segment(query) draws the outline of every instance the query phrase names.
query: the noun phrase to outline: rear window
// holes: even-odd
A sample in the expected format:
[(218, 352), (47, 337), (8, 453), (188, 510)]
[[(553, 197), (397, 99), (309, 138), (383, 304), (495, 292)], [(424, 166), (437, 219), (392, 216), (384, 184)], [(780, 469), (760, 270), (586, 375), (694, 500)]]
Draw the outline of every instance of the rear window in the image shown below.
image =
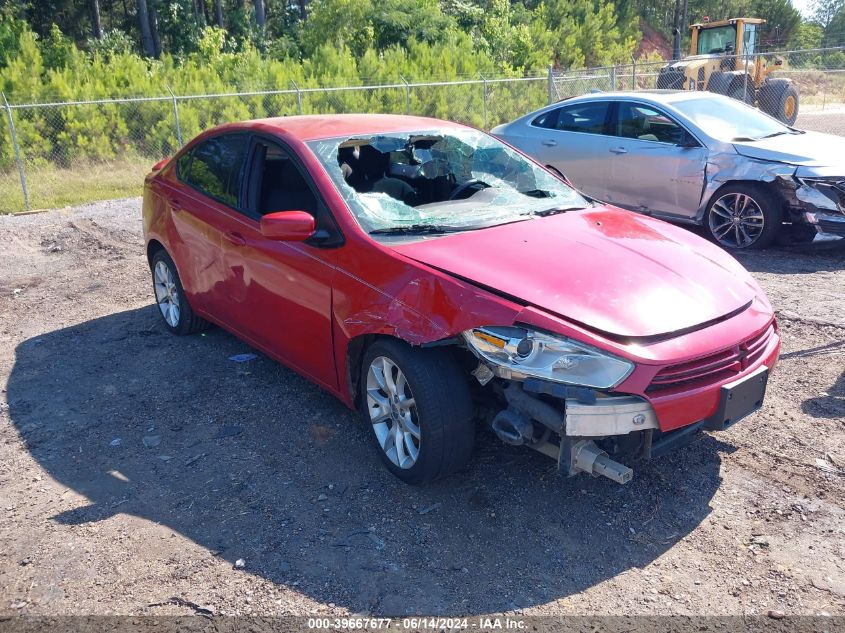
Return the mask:
[(209, 196), (229, 206), (236, 207), (239, 201), (242, 169), (247, 149), (247, 136), (243, 134), (232, 134), (211, 138), (197, 145), (190, 153), (190, 160), (183, 164), (181, 159), (177, 164), (178, 176), (188, 184)]
[(569, 131), (596, 134), (606, 134), (606, 122), (609, 106), (609, 102), (589, 102), (563, 107), (559, 109), (556, 125), (556, 129), (563, 131)]

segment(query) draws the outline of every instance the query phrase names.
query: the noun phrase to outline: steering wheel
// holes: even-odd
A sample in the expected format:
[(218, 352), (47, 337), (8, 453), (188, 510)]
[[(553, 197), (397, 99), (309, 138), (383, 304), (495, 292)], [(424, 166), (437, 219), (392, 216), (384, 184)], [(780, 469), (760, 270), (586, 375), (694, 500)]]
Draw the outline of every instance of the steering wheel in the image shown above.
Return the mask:
[(473, 187), (480, 186), (485, 189), (490, 187), (489, 184), (479, 179), (471, 179), (456, 187), (451, 193), (448, 198), (450, 200), (458, 199), (458, 196)]

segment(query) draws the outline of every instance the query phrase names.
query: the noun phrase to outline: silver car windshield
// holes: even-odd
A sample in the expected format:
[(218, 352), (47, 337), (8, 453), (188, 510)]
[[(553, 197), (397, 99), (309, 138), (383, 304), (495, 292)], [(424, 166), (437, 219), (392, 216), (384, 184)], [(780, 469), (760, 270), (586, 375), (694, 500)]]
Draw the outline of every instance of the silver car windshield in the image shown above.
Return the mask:
[(737, 100), (728, 98), (716, 98), (708, 97), (681, 100), (673, 103), (673, 107), (685, 115), (710, 136), (724, 142), (754, 141), (778, 135), (792, 133), (793, 129), (786, 126), (775, 119)]
[(373, 234), (406, 233), (434, 233), (476, 229), (588, 206), (585, 199), (562, 181), (489, 135), (470, 129), (444, 128), (400, 133), (335, 138), (308, 142), (309, 146), (321, 162), (363, 229)]

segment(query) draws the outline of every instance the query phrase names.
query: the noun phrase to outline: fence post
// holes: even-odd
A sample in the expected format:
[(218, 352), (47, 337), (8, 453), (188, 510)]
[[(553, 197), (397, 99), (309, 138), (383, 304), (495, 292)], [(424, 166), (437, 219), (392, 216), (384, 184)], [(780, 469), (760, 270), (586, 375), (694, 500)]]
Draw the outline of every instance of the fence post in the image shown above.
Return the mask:
[(616, 91), (617, 83), (617, 69), (615, 65), (610, 67), (610, 91)]
[(30, 210), (28, 190), (24, 165), (21, 157), (14, 124), (11, 107), (6, 97), (5, 93), (2, 93), (3, 99), (8, 121), (15, 159), (17, 165), (22, 192), (25, 212)]
[(548, 103), (551, 104), (555, 102), (555, 95), (556, 91), (554, 81), (554, 70), (552, 64), (548, 68)]
[(636, 88), (636, 61), (632, 53), (631, 55), (632, 67), (632, 75), (631, 86), (630, 90), (635, 92)]
[(411, 89), (410, 85), (400, 73), (400, 78), (405, 87), (405, 92), (406, 102), (405, 113), (410, 115), (411, 111)]
[(183, 141), (181, 127), (176, 96), (169, 87), (167, 89), (171, 96), (172, 100), (173, 111), (175, 122), (176, 134), (178, 143), (180, 147), (183, 145)]
[(479, 75), (483, 83), (483, 125), (482, 127), (486, 130), (488, 126), (488, 83), (486, 78), (480, 72)]
[(290, 80), (291, 85), (292, 85), (296, 92), (297, 104), (297, 114), (302, 115), (302, 103), (301, 92), (297, 84), (294, 80)]
[(749, 56), (746, 52), (744, 56), (745, 58), (744, 76), (743, 87), (743, 102), (747, 103), (748, 89), (748, 70)]

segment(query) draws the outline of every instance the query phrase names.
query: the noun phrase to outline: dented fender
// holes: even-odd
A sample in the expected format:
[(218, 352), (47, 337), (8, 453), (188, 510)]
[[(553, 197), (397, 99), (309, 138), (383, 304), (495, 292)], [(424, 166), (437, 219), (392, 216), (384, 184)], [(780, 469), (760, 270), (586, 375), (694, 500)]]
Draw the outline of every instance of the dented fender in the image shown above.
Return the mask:
[[(377, 246), (371, 250), (369, 267), (373, 274), (366, 281), (352, 272), (351, 262), (341, 261), (336, 274), (333, 292), (333, 322), (337, 371), (349, 371), (350, 342), (361, 337), (382, 335), (394, 337), (416, 346), (451, 338), (470, 328), (493, 324), (509, 325), (515, 322), (523, 306), (517, 303), (408, 258), (403, 257), (385, 247)], [(355, 397), (347, 376), (338, 376), (343, 400), (352, 407)]]
[(797, 186), (794, 176), (796, 171), (796, 166), (782, 163), (754, 159), (734, 152), (712, 152), (708, 158), (705, 175), (704, 188), (696, 219), (700, 223), (704, 217), (708, 204), (718, 189), (731, 182), (742, 181), (756, 181), (766, 183), (779, 183), (779, 189)]

